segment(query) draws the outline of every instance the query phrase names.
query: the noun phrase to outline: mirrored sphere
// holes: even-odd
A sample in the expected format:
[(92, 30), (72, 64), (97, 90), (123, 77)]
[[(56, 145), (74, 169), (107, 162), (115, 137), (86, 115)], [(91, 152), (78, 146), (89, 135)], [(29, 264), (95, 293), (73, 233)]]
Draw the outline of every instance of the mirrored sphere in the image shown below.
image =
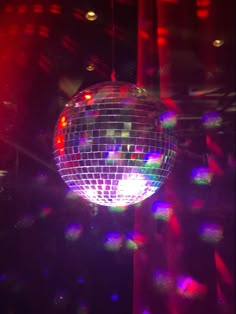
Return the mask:
[(161, 111), (160, 104), (152, 102), (144, 89), (130, 83), (122, 82), (105, 82), (93, 86), (77, 93), (65, 106), (56, 124), (54, 140), (54, 154), (56, 163), (62, 178), (71, 190), (90, 202), (110, 207), (117, 206), (125, 206), (137, 203), (149, 197), (157, 191), (171, 171), (174, 162), (176, 151), (176, 142), (171, 129), (162, 128), (159, 119)]

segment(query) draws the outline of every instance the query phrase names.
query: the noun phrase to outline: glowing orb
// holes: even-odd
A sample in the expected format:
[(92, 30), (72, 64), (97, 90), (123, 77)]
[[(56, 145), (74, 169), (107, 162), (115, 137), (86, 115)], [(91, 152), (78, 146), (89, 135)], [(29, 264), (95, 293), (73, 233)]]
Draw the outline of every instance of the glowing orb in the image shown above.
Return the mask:
[(72, 191), (90, 202), (111, 207), (121, 207), (140, 202), (155, 193), (162, 184), (171, 171), (176, 151), (176, 142), (172, 134), (173, 128), (161, 127), (160, 115), (161, 111), (160, 105), (151, 101), (145, 90), (129, 83), (121, 82), (108, 82), (95, 85), (81, 92), (78, 92), (64, 108), (59, 118), (55, 129), (54, 146), (54, 152), (55, 160), (62, 178)]

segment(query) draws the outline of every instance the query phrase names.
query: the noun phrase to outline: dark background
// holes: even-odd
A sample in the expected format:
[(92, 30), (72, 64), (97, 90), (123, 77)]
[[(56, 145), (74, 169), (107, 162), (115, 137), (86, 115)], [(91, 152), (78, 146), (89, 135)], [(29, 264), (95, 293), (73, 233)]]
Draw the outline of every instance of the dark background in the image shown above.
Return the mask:
[[(9, 171), (6, 176), (0, 176), (0, 313), (5, 314), (77, 313), (132, 314), (133, 266), (133, 252), (124, 247), (117, 252), (106, 251), (104, 241), (107, 232), (119, 231), (125, 234), (133, 229), (135, 205), (123, 213), (111, 213), (108, 209), (89, 204), (80, 199), (67, 199), (67, 189), (57, 173), (52, 156), (53, 131), (57, 118), (65, 103), (77, 90), (110, 79), (112, 64), (112, 22), (110, 1), (0, 1), (0, 169)], [(172, 42), (170, 64), (173, 81), (173, 98), (182, 111), (178, 132), (179, 152), (173, 176), (173, 187), (183, 208), (180, 219), (184, 235), (183, 270), (207, 284), (211, 293), (205, 301), (193, 301), (188, 307), (188, 313), (233, 313), (233, 287), (224, 286), (225, 301), (219, 300), (216, 293), (216, 278), (213, 254), (215, 245), (201, 240), (198, 231), (200, 224), (205, 221), (217, 222), (224, 229), (224, 237), (217, 245), (230, 272), (234, 275), (234, 198), (235, 150), (234, 146), (235, 90), (235, 62), (234, 1), (213, 1), (214, 24), (207, 38), (198, 33), (195, 0), (179, 1), (178, 10), (173, 11), (172, 25), (170, 25)], [(137, 1), (125, 0), (115, 2), (115, 66), (118, 79), (136, 83), (137, 41)], [(207, 164), (205, 137), (206, 133), (198, 119), (193, 119), (210, 110), (219, 112), (223, 118), (223, 125), (216, 132), (216, 137), (224, 155), (217, 161), (223, 170), (223, 175), (215, 178), (210, 186), (205, 187), (192, 185), (188, 176), (193, 167)], [(70, 223), (83, 225), (83, 235), (75, 242), (64, 237)], [(193, 214), (189, 208), (190, 195), (197, 195), (204, 200), (205, 205), (198, 214)], [(203, 46), (215, 57), (215, 65), (208, 68), (203, 64), (200, 53)], [(159, 86), (159, 68), (153, 70), (147, 69), (146, 73), (153, 85)], [(93, 8), (98, 14), (98, 19), (93, 22), (86, 21), (83, 14)], [(167, 313), (163, 295), (157, 293), (156, 297), (159, 301), (159, 308), (155, 313)], [(202, 91), (213, 86), (216, 90), (194, 98), (189, 91)], [(141, 207), (149, 208), (151, 203), (162, 196), (163, 189)], [(212, 41), (218, 38), (224, 39), (224, 45), (218, 48), (212, 47)], [(157, 223), (157, 234), (161, 234), (165, 228)], [(95, 65), (95, 70), (90, 72), (85, 69), (91, 63)], [(187, 22), (182, 20), (184, 9), (188, 11)], [(183, 149), (186, 140), (191, 142)], [(212, 76), (217, 84), (212, 85)]]

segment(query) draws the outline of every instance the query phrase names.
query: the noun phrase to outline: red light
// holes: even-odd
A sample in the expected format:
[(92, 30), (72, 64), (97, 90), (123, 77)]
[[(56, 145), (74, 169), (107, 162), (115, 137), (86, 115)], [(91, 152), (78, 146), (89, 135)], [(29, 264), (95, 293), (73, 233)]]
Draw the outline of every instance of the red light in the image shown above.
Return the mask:
[(209, 15), (209, 11), (206, 9), (200, 9), (198, 10), (197, 11), (197, 17), (201, 19), (204, 19), (208, 17)]
[(211, 1), (209, 0), (197, 0), (197, 6), (200, 7), (208, 7), (211, 3)]
[(5, 8), (5, 12), (8, 13), (12, 13), (13, 11), (13, 6), (11, 5), (7, 5)]
[(45, 26), (41, 25), (39, 27), (39, 31), (38, 32), (41, 37), (48, 38), (49, 36), (49, 28)]
[(73, 16), (77, 19), (84, 21), (85, 21), (85, 12), (78, 8), (75, 8), (74, 11)]
[(38, 65), (39, 63), (40, 68), (46, 72), (49, 72), (50, 70), (51, 63), (49, 59), (44, 55), (41, 54), (39, 58)]
[(178, 0), (163, 0), (161, 1), (174, 4), (178, 4)]
[(9, 30), (9, 35), (12, 35), (13, 36), (17, 34), (19, 30), (18, 27), (18, 25), (11, 25), (10, 29)]
[(62, 39), (62, 45), (68, 50), (74, 54), (76, 54), (78, 50), (78, 43), (70, 37), (68, 36), (64, 36)]
[(169, 34), (169, 30), (166, 28), (162, 27), (158, 27), (157, 30), (157, 34), (159, 35), (163, 35), (161, 36), (165, 35), (168, 35)]
[(33, 7), (33, 12), (36, 13), (43, 13), (43, 6), (40, 4), (35, 4)]
[(85, 97), (86, 100), (90, 100), (92, 97), (90, 94), (86, 94)]
[(61, 6), (56, 4), (52, 4), (50, 7), (49, 11), (54, 14), (61, 14)]
[(128, 95), (128, 90), (126, 86), (121, 86), (120, 88), (120, 92), (122, 95), (123, 96)]
[(27, 6), (25, 5), (19, 5), (18, 9), (18, 13), (23, 14), (24, 12), (25, 14), (27, 10)]
[(166, 38), (162, 37), (159, 37), (157, 40), (157, 42), (158, 46), (162, 46), (166, 44), (167, 42)]
[(25, 29), (24, 33), (25, 31), (25, 33), (30, 35), (34, 34), (35, 30), (35, 25), (31, 24), (26, 24)]
[(62, 135), (60, 135), (56, 137), (55, 140), (55, 148), (60, 151), (60, 154), (64, 154), (64, 136)]
[(145, 39), (143, 40), (148, 40), (150, 37), (151, 36), (147, 33), (149, 32), (141, 31), (139, 33), (140, 38)]

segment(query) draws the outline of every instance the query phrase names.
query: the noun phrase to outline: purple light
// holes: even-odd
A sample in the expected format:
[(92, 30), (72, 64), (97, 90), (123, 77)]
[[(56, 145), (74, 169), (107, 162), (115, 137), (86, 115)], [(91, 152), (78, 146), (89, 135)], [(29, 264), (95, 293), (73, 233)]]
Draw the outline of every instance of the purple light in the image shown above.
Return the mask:
[(201, 185), (207, 185), (211, 183), (213, 177), (213, 173), (211, 172), (209, 168), (205, 167), (201, 167), (193, 169), (192, 174), (192, 179), (193, 183), (195, 183)]
[[(176, 152), (176, 142), (169, 127), (158, 132), (157, 112), (158, 108), (157, 104), (151, 103), (145, 91), (130, 83), (118, 82), (108, 82), (93, 86), (86, 90), (78, 93), (65, 107), (57, 123), (54, 140), (54, 155), (61, 177), (72, 191), (90, 202), (111, 207), (120, 207), (138, 203), (152, 195), (159, 189), (172, 169)], [(163, 122), (159, 121), (160, 129)]]
[(79, 224), (72, 224), (68, 225), (66, 229), (65, 234), (66, 239), (71, 240), (69, 241), (74, 241), (78, 240), (82, 232), (82, 226)]
[(177, 117), (176, 113), (169, 111), (165, 112), (160, 116), (161, 127), (164, 128), (172, 128), (176, 126), (177, 122)]
[(162, 291), (163, 292), (167, 292), (171, 290), (173, 288), (174, 282), (170, 275), (167, 271), (159, 269), (159, 270), (156, 271), (154, 275), (154, 283), (158, 290)]
[(222, 118), (219, 114), (218, 112), (207, 112), (209, 113), (205, 113), (202, 117), (202, 122), (204, 127), (209, 129), (212, 128), (217, 128), (221, 126), (222, 122)]
[(118, 251), (121, 247), (123, 243), (123, 237), (121, 233), (117, 232), (111, 232), (106, 235), (105, 242), (105, 248), (110, 251)]
[(155, 219), (159, 219), (161, 220), (168, 221), (173, 211), (171, 205), (169, 203), (163, 202), (157, 202), (153, 204), (152, 211), (153, 215)]
[(202, 223), (199, 230), (202, 240), (212, 243), (218, 243), (223, 237), (223, 230), (222, 226), (219, 225), (214, 223)]
[(185, 298), (191, 299), (195, 299), (200, 297), (206, 294), (207, 290), (207, 287), (203, 284), (197, 281), (190, 277), (189, 277), (182, 276), (178, 278), (177, 285), (177, 293), (179, 294)]

